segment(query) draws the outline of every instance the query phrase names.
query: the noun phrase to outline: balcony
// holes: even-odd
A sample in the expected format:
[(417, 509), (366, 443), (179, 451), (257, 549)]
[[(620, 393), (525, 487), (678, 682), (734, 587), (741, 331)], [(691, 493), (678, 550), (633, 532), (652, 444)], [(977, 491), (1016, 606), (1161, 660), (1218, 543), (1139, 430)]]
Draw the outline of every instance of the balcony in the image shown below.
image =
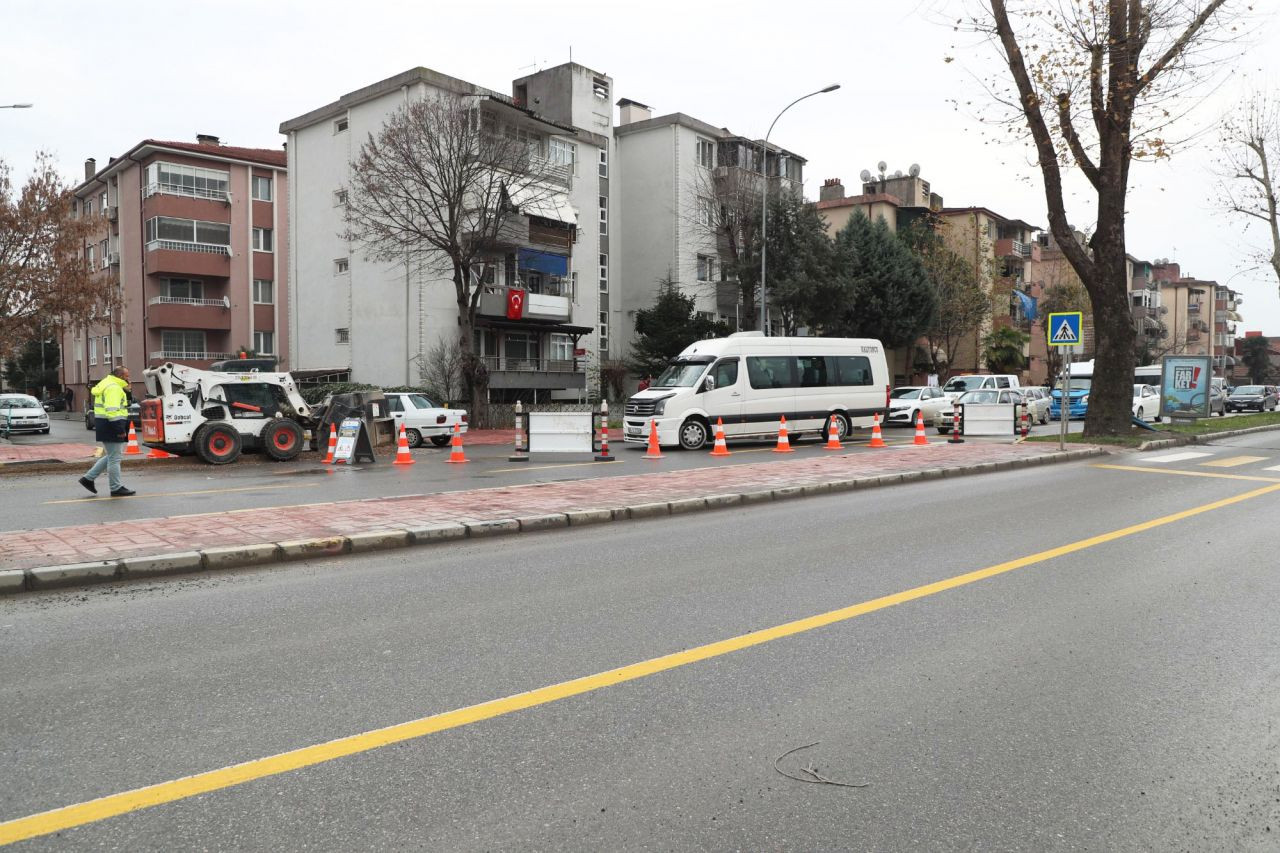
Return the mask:
[[(545, 179), (550, 183), (555, 183), (567, 188), (571, 188), (573, 176), (572, 166), (557, 163), (545, 158), (534, 156), (530, 156), (530, 173)], [(586, 164), (594, 169), (594, 164)]]
[(994, 244), (995, 257), (1040, 261), (1040, 247), (1038, 243), (1026, 243), (1010, 238), (996, 240)]
[(146, 244), (146, 265), (148, 273), (173, 273), (195, 276), (228, 277), (230, 270), (230, 257), (231, 251), (229, 246), (191, 242), (167, 240), (152, 240)]
[(147, 184), (143, 189), (143, 198), (158, 194), (179, 196), (227, 202), (230, 202), (230, 192), (224, 189), (211, 189), (176, 183), (164, 182), (153, 182)]
[(483, 360), (488, 371), (490, 388), (499, 389), (573, 389), (586, 387), (586, 375), (582, 361), (539, 358), (509, 358), (505, 356), (484, 356)]
[[(571, 318), (571, 304), (568, 296), (551, 293), (537, 293), (527, 292), (522, 319), (566, 322)], [(492, 317), (507, 317), (507, 288), (491, 288), (482, 294), (477, 314)]]
[(148, 301), (148, 325), (153, 328), (159, 328), (230, 331), (231, 326), (231, 315), (228, 304), (221, 299), (200, 299), (164, 296), (155, 296)]
[(232, 353), (193, 351), (163, 350), (161, 351), (152, 351), (150, 355), (151, 359), (161, 361), (174, 361), (186, 364), (198, 361), (213, 361), (238, 358), (238, 353)]

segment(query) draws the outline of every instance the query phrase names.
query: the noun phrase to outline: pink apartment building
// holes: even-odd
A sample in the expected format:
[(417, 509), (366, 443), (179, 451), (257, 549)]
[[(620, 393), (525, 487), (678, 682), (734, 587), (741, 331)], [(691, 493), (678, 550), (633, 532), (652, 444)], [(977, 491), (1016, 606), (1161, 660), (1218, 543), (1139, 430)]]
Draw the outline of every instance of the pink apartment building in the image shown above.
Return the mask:
[(288, 191), (285, 150), (223, 146), (216, 137), (200, 135), (195, 143), (145, 140), (99, 170), (92, 158), (85, 163), (85, 181), (74, 189), (76, 214), (99, 223), (84, 247), (84, 258), (97, 275), (109, 276), (119, 286), (119, 308), (96, 316), (64, 318), (61, 381), (76, 391), (75, 406), (82, 409), (89, 388), (116, 365), (131, 369), (135, 399), (143, 397), (142, 370), (169, 360), (206, 368), (215, 360), (234, 357), (241, 348), (280, 358), (280, 369), (288, 369), (287, 280)]

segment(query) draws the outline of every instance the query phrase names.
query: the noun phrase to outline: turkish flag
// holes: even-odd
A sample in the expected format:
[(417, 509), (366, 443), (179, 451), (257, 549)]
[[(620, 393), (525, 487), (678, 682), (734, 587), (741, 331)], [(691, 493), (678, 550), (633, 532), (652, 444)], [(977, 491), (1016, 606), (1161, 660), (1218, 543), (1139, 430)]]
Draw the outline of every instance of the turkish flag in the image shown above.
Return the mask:
[(517, 289), (509, 289), (507, 293), (507, 310), (506, 315), (508, 319), (517, 320), (522, 319), (524, 311), (525, 301), (526, 296), (525, 291)]

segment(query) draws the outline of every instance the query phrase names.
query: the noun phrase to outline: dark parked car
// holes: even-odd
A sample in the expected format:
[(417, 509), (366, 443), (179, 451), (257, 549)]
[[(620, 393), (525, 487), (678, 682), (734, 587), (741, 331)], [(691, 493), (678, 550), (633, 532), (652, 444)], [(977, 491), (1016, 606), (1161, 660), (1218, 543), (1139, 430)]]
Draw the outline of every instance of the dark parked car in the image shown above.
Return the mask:
[[(86, 431), (95, 429), (94, 416), (93, 398), (90, 393), (89, 398), (86, 402), (84, 412), (84, 419)], [(135, 428), (141, 428), (140, 417), (140, 406), (138, 402), (131, 400), (128, 411), (130, 421), (134, 424)]]
[(1272, 386), (1256, 385), (1243, 385), (1235, 388), (1227, 399), (1226, 403), (1228, 411), (1275, 411), (1280, 402), (1277, 397), (1276, 389)]

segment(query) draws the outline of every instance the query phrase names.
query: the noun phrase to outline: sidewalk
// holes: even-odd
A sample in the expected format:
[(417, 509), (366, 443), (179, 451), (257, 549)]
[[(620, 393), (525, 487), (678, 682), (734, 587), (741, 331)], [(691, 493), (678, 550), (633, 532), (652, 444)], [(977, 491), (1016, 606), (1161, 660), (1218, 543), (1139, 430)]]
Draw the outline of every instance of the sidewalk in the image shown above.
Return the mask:
[(49, 461), (69, 463), (89, 460), (93, 458), (97, 446), (83, 443), (67, 443), (18, 445), (0, 441), (0, 465), (16, 463), (24, 463)]
[(213, 568), (223, 568), (419, 544), (444, 540), (655, 516), (741, 504), (1078, 459), (1103, 452), (1090, 446), (1061, 453), (1044, 445), (960, 444), (935, 443), (926, 448), (894, 447), (875, 453), (837, 454), (781, 463), (756, 463), (594, 479), (285, 507), (265, 508), (0, 533), (0, 593)]

